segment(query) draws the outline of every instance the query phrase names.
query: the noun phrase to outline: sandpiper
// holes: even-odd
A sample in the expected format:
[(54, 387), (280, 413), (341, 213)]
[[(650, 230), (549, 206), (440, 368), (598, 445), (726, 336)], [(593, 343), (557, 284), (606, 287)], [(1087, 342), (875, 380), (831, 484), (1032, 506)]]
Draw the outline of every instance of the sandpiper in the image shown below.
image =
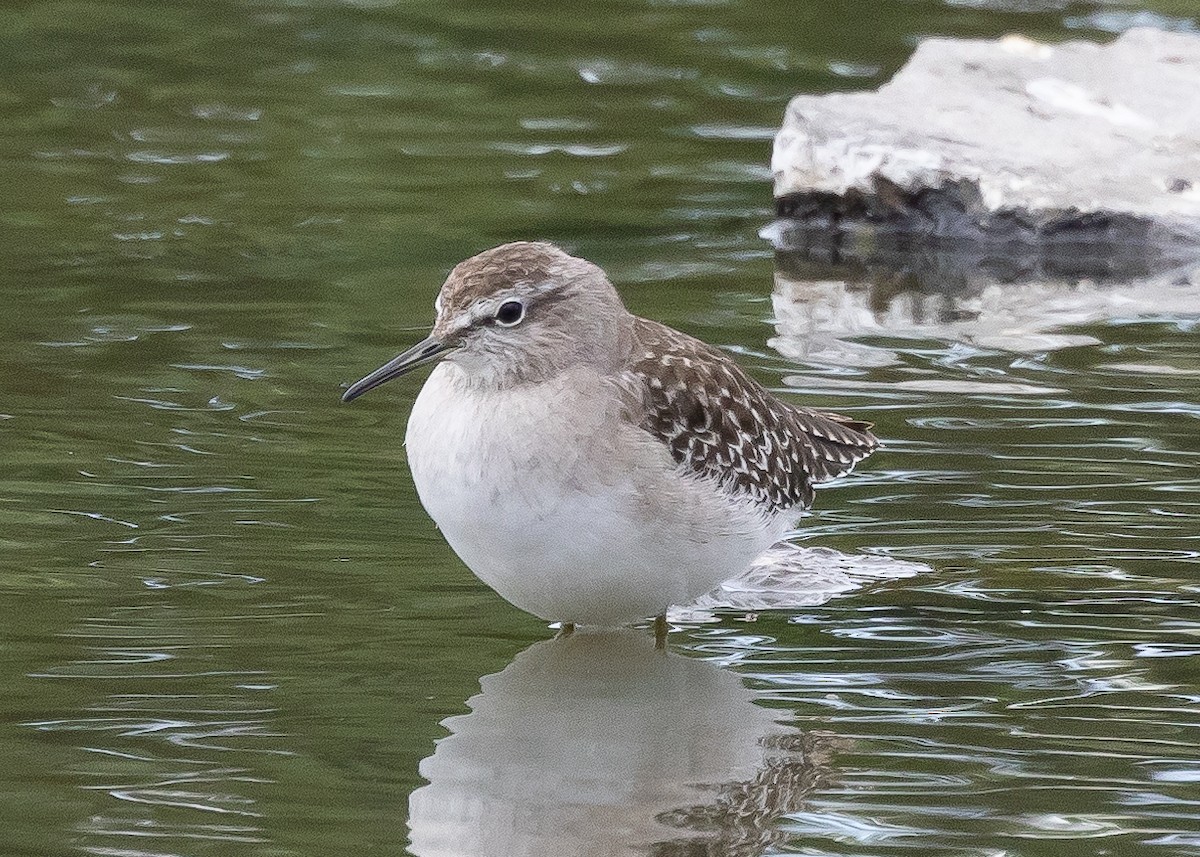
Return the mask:
[(668, 326), (630, 314), (603, 270), (548, 243), (515, 242), (467, 258), (450, 272), (435, 302), (436, 320), (429, 336), (344, 391), (346, 402), (420, 365), (440, 359), (415, 401), (406, 431), (407, 456), (419, 498), (456, 553), (475, 574), (514, 605), (549, 622), (617, 625), (655, 616), (661, 629), (668, 605), (685, 604), (745, 570), (758, 555), (782, 538), (813, 500), (813, 484), (845, 474), (879, 445), (866, 422), (786, 404), (753, 380), (728, 355)]

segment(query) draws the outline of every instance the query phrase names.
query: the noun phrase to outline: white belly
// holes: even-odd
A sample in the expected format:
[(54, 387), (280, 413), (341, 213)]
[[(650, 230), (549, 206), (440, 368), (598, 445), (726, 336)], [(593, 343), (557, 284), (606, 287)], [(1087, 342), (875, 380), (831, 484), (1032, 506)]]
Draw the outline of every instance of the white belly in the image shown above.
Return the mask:
[(593, 375), (582, 374), (545, 385), (523, 385), (496, 391), (462, 385), (457, 367), (446, 362), (435, 369), (415, 402), (406, 436), (409, 463), (421, 502), (457, 554), (482, 580), (515, 605), (546, 620), (616, 625), (661, 613), (669, 604), (686, 603), (739, 572), (783, 534), (787, 522), (762, 517), (748, 503), (732, 502), (707, 483), (679, 474), (665, 447), (649, 435), (619, 420), (616, 392)]

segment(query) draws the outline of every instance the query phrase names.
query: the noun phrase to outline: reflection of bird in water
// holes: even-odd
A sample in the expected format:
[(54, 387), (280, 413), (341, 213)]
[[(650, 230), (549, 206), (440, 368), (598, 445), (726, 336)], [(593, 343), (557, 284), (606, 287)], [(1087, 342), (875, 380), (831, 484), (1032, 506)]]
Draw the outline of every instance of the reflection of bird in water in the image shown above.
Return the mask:
[(831, 780), (832, 756), (838, 742), (834, 736), (822, 733), (796, 734), (764, 738), (764, 765), (751, 781), (731, 783), (717, 789), (713, 801), (666, 813), (658, 819), (679, 831), (679, 837), (654, 844), (648, 851), (649, 857), (756, 857), (785, 839), (787, 835), (774, 823), (781, 815), (799, 810), (808, 795)]
[(345, 390), (348, 401), (419, 365), (444, 357), (421, 389), (405, 433), (409, 462), (420, 499), (455, 551), (476, 574), (513, 604), (546, 620), (614, 625), (663, 614), (669, 604), (685, 604), (747, 568), (753, 559), (784, 536), (813, 498), (813, 485), (845, 474), (878, 446), (869, 425), (840, 415), (797, 408), (780, 400), (748, 376), (728, 355), (676, 330), (631, 314), (602, 270), (549, 244), (517, 242), (489, 250), (458, 264), (440, 290), (432, 335)]
[(783, 837), (774, 821), (782, 814), (796, 810), (805, 797), (828, 780), (833, 740), (805, 735), (776, 721), (777, 712), (758, 706), (738, 675), (706, 661), (652, 650), (652, 641), (634, 632), (596, 632), (540, 642), (520, 654), (504, 671), (481, 679), (481, 693), (467, 701), (471, 712), (444, 721), (451, 733), (420, 766), (427, 783), (409, 797), (411, 851), (419, 857), (497, 857), (676, 855), (756, 855)]

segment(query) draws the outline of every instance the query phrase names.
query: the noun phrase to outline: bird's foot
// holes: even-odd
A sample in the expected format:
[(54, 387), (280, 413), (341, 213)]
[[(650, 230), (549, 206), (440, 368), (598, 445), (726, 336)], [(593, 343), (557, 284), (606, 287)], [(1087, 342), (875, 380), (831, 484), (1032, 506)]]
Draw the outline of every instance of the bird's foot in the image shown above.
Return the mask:
[(664, 650), (666, 646), (667, 637), (669, 630), (666, 617), (666, 611), (655, 617), (653, 625), (655, 638), (655, 648), (659, 650)]

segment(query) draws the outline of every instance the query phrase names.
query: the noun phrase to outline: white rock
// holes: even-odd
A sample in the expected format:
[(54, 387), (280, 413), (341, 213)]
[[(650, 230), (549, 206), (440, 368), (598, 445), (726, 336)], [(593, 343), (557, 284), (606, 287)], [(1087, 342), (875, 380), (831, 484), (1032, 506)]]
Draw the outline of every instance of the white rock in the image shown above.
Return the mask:
[(924, 41), (899, 73), (876, 92), (800, 95), (791, 101), (772, 153), (774, 191), (780, 215), (815, 221), (892, 223), (901, 230), (937, 235), (982, 234), (1035, 238), (1092, 231), (1117, 240), (1200, 235), (1200, 35), (1134, 28), (1107, 46), (1079, 41), (1047, 46), (1014, 36), (994, 41), (931, 39)]

